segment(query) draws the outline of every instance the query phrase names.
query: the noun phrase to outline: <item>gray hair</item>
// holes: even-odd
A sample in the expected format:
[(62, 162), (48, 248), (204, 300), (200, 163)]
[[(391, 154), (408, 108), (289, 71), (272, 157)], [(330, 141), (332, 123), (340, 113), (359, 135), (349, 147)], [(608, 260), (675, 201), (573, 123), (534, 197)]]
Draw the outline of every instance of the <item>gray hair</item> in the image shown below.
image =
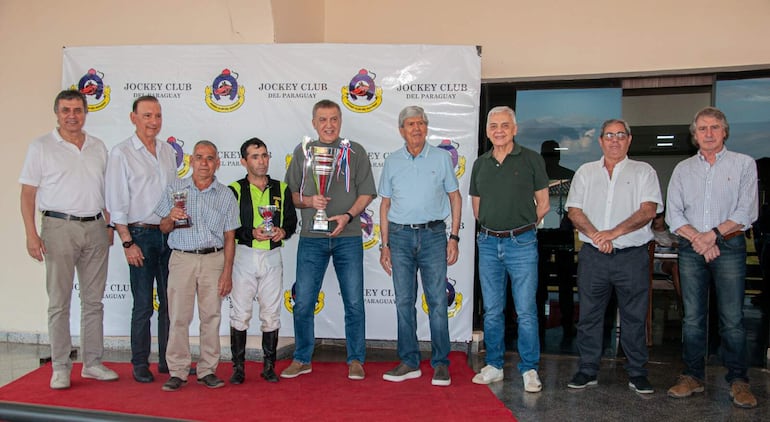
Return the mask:
[(506, 113), (510, 115), (514, 124), (516, 124), (516, 117), (515, 113), (513, 109), (507, 106), (497, 106), (493, 108), (488, 112), (487, 117), (487, 122), (493, 114), (502, 113)]
[(193, 152), (199, 146), (208, 146), (214, 149), (216, 155), (217, 154), (218, 156), (218, 149), (216, 145), (212, 142), (207, 140), (199, 140), (195, 145), (193, 149)]
[(725, 115), (721, 110), (715, 107), (708, 106), (702, 109), (696, 113), (690, 126), (690, 131), (693, 136), (693, 144), (697, 147), (697, 142), (694, 137), (696, 130), (696, 122), (699, 118), (704, 117), (711, 117), (721, 121), (723, 127), (725, 131), (725, 135), (724, 140), (726, 141), (729, 136), (729, 124)]
[(418, 106), (408, 106), (403, 108), (399, 114), (398, 118), (398, 122), (399, 128), (403, 128), (404, 122), (407, 118), (420, 117), (427, 126), (428, 124), (428, 119), (425, 113), (423, 108)]
[(605, 134), (605, 130), (608, 126), (613, 124), (618, 123), (622, 124), (627, 135), (631, 135), (631, 131), (630, 127), (626, 121), (622, 119), (611, 119), (607, 120), (602, 124), (600, 136), (601, 137)]

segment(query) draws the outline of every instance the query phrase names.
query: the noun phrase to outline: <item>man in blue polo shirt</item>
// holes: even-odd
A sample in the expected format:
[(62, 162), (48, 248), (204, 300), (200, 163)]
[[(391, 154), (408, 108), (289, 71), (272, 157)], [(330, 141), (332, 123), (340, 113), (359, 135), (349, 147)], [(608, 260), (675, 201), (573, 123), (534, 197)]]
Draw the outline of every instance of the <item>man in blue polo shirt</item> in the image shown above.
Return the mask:
[[(397, 351), (401, 361), (397, 367), (385, 373), (382, 378), (395, 383), (420, 377), (420, 354), (416, 332), (417, 271), (419, 270), (424, 292), (428, 306), (432, 348), (431, 365), (434, 369), (432, 384), (438, 386), (450, 386), (451, 380), (448, 369), (449, 336), (448, 327), (446, 284), (447, 266), (457, 262), (462, 200), (450, 156), (447, 152), (426, 143), (428, 120), (423, 109), (417, 106), (407, 106), (399, 113), (399, 131), (405, 141), (405, 146), (386, 158), (378, 189), (381, 195), (380, 215), (382, 240), (380, 262), (385, 271), (393, 277), (396, 299), (398, 334)], [(451, 211), (451, 231), (447, 241), (445, 220)]]

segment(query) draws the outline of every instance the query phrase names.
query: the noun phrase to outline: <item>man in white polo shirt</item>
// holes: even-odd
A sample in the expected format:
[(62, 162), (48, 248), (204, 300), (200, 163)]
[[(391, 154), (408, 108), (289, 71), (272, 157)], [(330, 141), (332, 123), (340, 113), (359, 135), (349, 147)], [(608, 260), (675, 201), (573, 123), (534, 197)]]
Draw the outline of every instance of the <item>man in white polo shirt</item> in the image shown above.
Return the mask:
[[(81, 349), (83, 361), (82, 377), (105, 381), (118, 379), (118, 374), (102, 365), (103, 345), (103, 299), (108, 267), (108, 253), (113, 233), (105, 221), (104, 178), (107, 161), (107, 150), (102, 141), (82, 131), (88, 109), (85, 96), (76, 90), (64, 90), (55, 98), (54, 109), (59, 127), (35, 140), (30, 144), (19, 181), (21, 185), (21, 211), (25, 228), (27, 250), (30, 256), (46, 264), (46, 286), (49, 298), (48, 313), (48, 326), (53, 372), (50, 384), (51, 389), (65, 389), (70, 387), (71, 360), (70, 307), (75, 272), (77, 268), (81, 306)], [(35, 212), (36, 207), (43, 213), (40, 235), (38, 235)]]

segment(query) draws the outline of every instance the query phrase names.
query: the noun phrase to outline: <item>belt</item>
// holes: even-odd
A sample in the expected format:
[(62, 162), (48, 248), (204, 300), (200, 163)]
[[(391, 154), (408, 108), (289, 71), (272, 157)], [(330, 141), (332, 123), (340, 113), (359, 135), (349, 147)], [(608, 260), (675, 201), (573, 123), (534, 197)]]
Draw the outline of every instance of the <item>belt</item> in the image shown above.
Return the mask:
[(59, 219), (63, 219), (69, 221), (73, 221), (86, 222), (98, 220), (102, 218), (102, 213), (98, 213), (97, 215), (84, 217), (80, 217), (54, 211), (44, 211), (41, 213), (45, 216)]
[(198, 249), (192, 250), (187, 250), (173, 249), (176, 251), (186, 253), (203, 255), (217, 252), (223, 250), (223, 248), (211, 247), (209, 248)]
[(401, 228), (420, 229), (426, 229), (435, 227), (445, 222), (442, 220), (435, 220), (426, 223), (416, 224), (404, 224), (390, 223), (396, 226)]
[(490, 230), (482, 226), (480, 229), (480, 233), (499, 238), (504, 238), (515, 237), (532, 230), (537, 226), (533, 223), (510, 230), (502, 231), (498, 231)]
[(136, 222), (138, 223), (129, 223), (127, 227), (143, 228), (155, 230), (159, 230), (160, 226), (156, 224), (148, 224), (142, 223)]
[(742, 231), (737, 231), (733, 232), (723, 236), (724, 241), (728, 240), (732, 239), (732, 238), (744, 235), (744, 232)]

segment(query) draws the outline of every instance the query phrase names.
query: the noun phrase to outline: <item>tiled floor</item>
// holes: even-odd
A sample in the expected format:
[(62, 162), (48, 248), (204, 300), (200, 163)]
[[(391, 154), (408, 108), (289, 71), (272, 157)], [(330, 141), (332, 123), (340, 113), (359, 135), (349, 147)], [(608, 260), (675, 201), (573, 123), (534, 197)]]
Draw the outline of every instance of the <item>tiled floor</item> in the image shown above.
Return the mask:
[[(578, 391), (568, 389), (566, 385), (577, 368), (577, 357), (547, 353), (542, 356), (540, 374), (544, 387), (543, 392), (535, 394), (523, 392), (522, 380), (515, 367), (519, 357), (511, 351), (506, 355), (505, 380), (488, 386), (520, 421), (570, 421), (575, 420), (620, 421), (725, 421), (770, 421), (770, 371), (754, 367), (749, 372), (752, 389), (759, 401), (759, 407), (749, 410), (737, 409), (731, 405), (728, 395), (729, 389), (723, 378), (726, 371), (719, 366), (708, 366), (706, 392), (687, 399), (674, 400), (667, 397), (665, 391), (675, 379), (682, 367), (677, 357), (666, 347), (653, 347), (649, 364), (650, 380), (657, 391), (651, 395), (640, 395), (629, 390), (622, 359), (604, 359), (599, 377), (599, 385)], [(0, 343), (0, 386), (38, 367), (41, 359), (48, 355), (48, 347), (15, 343)], [(345, 359), (344, 346), (332, 343), (319, 345), (313, 359), (324, 361), (341, 361)], [(396, 350), (370, 347), (367, 351), (367, 359), (371, 361), (397, 361)], [(126, 351), (111, 351), (104, 358), (109, 361), (128, 361), (131, 355)], [(483, 353), (470, 355), (469, 364), (477, 370), (484, 365)], [(280, 355), (287, 356), (291, 346), (286, 346)], [(423, 357), (428, 360), (430, 353), (426, 351)]]

